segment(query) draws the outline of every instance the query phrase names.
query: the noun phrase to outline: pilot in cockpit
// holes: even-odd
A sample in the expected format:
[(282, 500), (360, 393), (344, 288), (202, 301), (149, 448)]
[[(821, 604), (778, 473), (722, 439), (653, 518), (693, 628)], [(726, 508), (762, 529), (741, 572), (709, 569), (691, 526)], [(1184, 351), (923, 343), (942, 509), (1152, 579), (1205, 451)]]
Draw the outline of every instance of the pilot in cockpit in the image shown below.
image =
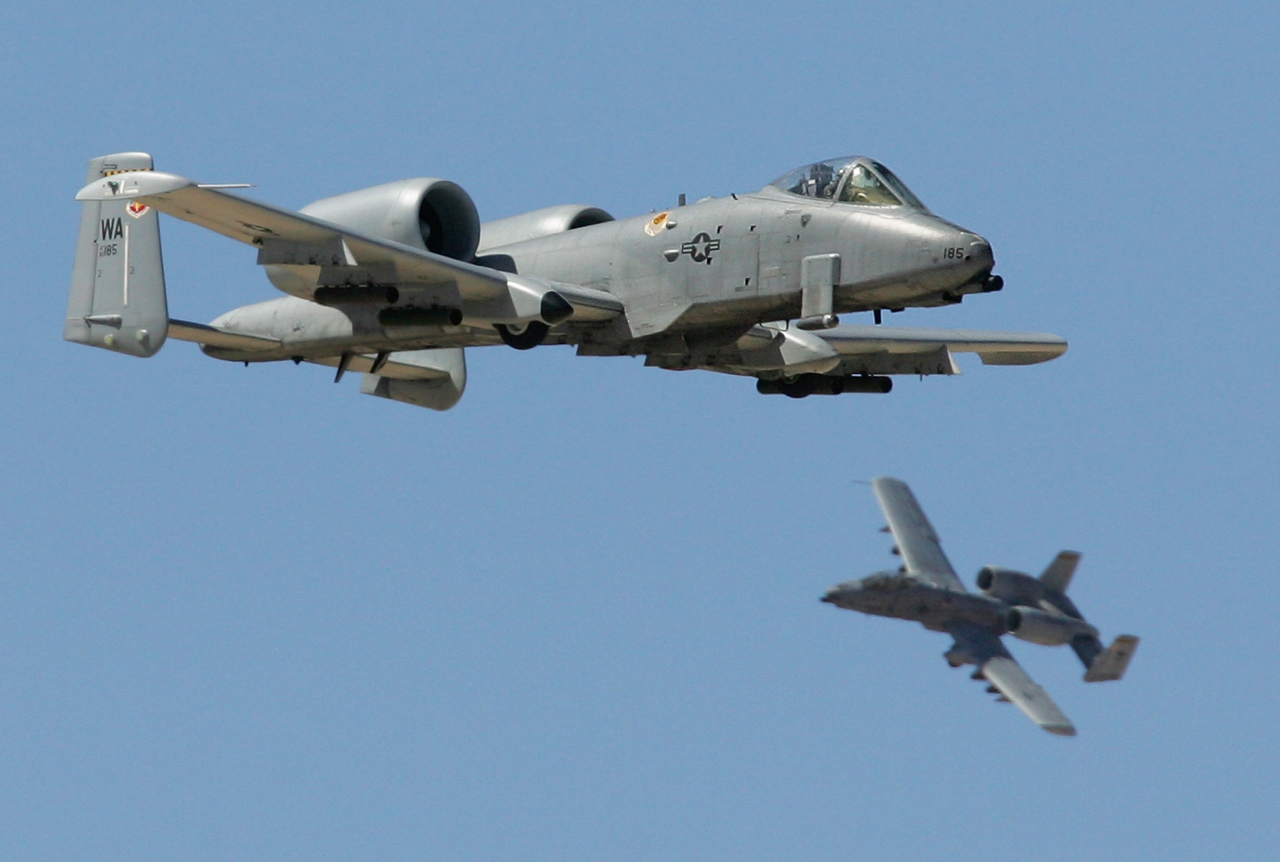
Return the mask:
[(797, 195), (824, 200), (868, 206), (907, 206), (928, 212), (924, 206), (890, 170), (881, 164), (865, 157), (846, 157), (811, 164), (775, 180), (771, 185)]
[(834, 199), (837, 191), (845, 175), (849, 171), (849, 166), (845, 165), (838, 169), (827, 184), (822, 190), (821, 197), (829, 200)]

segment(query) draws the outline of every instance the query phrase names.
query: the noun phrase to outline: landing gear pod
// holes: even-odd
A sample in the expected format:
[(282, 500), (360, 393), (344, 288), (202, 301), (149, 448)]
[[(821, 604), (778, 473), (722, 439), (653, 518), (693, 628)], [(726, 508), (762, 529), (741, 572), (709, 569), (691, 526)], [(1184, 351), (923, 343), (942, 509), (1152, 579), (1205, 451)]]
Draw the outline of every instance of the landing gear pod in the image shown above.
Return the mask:
[[(66, 340), (142, 357), (152, 356), (162, 348), (168, 332), (168, 314), (157, 211), (125, 196), (118, 200), (84, 200), (64, 334)], [(132, 173), (153, 170), (152, 157), (145, 153), (119, 153), (90, 160), (86, 184), (105, 179), (111, 192), (127, 194)]]
[(361, 393), (440, 411), (448, 410), (458, 403), (466, 389), (467, 376), (464, 350), (460, 348), (441, 348), (393, 353), (389, 356), (380, 356), (362, 378)]

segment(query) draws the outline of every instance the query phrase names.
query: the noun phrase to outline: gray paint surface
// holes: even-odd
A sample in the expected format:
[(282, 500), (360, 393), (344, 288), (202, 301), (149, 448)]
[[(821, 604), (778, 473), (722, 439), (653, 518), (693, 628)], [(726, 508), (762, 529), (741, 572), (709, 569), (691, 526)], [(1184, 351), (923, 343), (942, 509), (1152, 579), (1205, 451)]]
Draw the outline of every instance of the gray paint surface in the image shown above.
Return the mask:
[(167, 335), (168, 315), (157, 212), (122, 190), (131, 181), (152, 170), (152, 158), (146, 153), (122, 153), (90, 160), (86, 181), (117, 192), (105, 200), (86, 201), (83, 208), (65, 326), (65, 339), (143, 357), (154, 355), (163, 345)]
[[(447, 180), (424, 178), (389, 183), (319, 200), (296, 212), (253, 201), (226, 189), (153, 170), (150, 155), (130, 152), (94, 159), (80, 199), (84, 212), (66, 324), (67, 339), (146, 357), (159, 350), (169, 326), (156, 212), (191, 222), (253, 247), (272, 284), (289, 296), (231, 310), (207, 325), (175, 321), (173, 337), (197, 342), (210, 357), (239, 362), (306, 361), (346, 368), (402, 368), (413, 363), (388, 361), (401, 354), (503, 344), (525, 349), (544, 344), (572, 345), (587, 356), (644, 356), (647, 365), (675, 370), (698, 369), (758, 378), (758, 391), (792, 396), (889, 391), (889, 375), (957, 375), (955, 352), (978, 352), (985, 365), (1035, 364), (1065, 353), (1066, 341), (1050, 334), (838, 326), (838, 314), (956, 304), (968, 295), (1001, 289), (990, 244), (981, 236), (933, 215), (881, 164), (858, 156), (817, 164), (798, 173), (826, 177), (826, 185), (788, 186), (794, 174), (753, 193), (708, 199), (659, 213), (618, 220), (596, 207), (555, 206), (482, 226), (466, 190)], [(123, 223), (133, 233), (120, 244), (130, 257), (122, 270), (97, 234)], [(372, 383), (363, 391), (446, 410), (458, 400), (395, 396), (396, 387)], [(466, 367), (453, 361), (447, 374), (460, 398)]]

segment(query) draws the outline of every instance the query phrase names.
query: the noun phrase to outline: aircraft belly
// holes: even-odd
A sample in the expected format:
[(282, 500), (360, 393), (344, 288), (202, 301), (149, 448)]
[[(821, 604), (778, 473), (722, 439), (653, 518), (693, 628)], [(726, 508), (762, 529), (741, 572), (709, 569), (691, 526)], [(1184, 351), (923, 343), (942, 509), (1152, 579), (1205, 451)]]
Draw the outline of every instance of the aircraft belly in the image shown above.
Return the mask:
[(1004, 632), (1007, 607), (1002, 603), (983, 596), (966, 593), (953, 593), (945, 614), (941, 619), (948, 625), (959, 623), (967, 623), (1000, 633)]
[(795, 317), (794, 310), (799, 308), (796, 302), (783, 301), (776, 297), (744, 296), (740, 297), (691, 303), (670, 329), (674, 331), (711, 326), (739, 325), (745, 328), (756, 323), (784, 319), (789, 316)]
[(885, 614), (893, 617), (919, 622), (931, 630), (944, 631), (956, 623), (967, 623), (989, 630), (1004, 632), (1004, 606), (985, 597), (922, 585), (893, 595), (886, 605)]
[(233, 361), (277, 361), (298, 356), (308, 358), (340, 355), (345, 352), (366, 353), (447, 347), (476, 346), (501, 343), (496, 332), (488, 328), (425, 326), (384, 328), (377, 320), (377, 307), (365, 305), (328, 307), (293, 297), (283, 297), (231, 310), (213, 321), (212, 326), (222, 331), (260, 337), (279, 343), (266, 349), (249, 349), (212, 345), (202, 345), (202, 350), (211, 357)]
[(889, 279), (844, 285), (835, 291), (835, 309), (837, 313), (844, 311), (861, 311), (873, 308), (901, 308), (907, 305), (922, 292), (920, 286), (904, 280), (896, 274)]

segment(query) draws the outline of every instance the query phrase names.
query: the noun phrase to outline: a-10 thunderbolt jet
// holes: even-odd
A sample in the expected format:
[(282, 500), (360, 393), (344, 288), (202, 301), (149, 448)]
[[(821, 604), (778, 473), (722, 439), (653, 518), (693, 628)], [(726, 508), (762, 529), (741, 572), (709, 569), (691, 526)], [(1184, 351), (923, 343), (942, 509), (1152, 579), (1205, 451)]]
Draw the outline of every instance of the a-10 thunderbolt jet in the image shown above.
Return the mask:
[[(454, 406), (466, 386), (464, 347), (504, 344), (523, 350), (542, 344), (569, 344), (586, 356), (644, 355), (647, 365), (670, 369), (703, 369), (756, 378), (758, 391), (793, 396), (890, 391), (892, 374), (956, 374), (955, 352), (976, 352), (986, 365), (1032, 364), (1062, 355), (1066, 341), (1044, 334), (837, 325), (839, 313), (894, 311), (959, 303), (968, 295), (1000, 290), (991, 247), (983, 237), (933, 215), (890, 170), (871, 159), (850, 157), (808, 165), (753, 193), (709, 200), (620, 221), (594, 206), (559, 206), (482, 224), (469, 194), (453, 182), (423, 177), (324, 198), (294, 212), (253, 201), (229, 191), (242, 185), (210, 185), (155, 170), (146, 153), (120, 153), (93, 159), (78, 199), (84, 203), (65, 331), (66, 339), (137, 356), (152, 356), (169, 337), (195, 342), (211, 357), (239, 362), (306, 361), (364, 373), (362, 392), (440, 410)], [(231, 310), (207, 325), (168, 318), (157, 210), (253, 246), (271, 282), (288, 296)]]
[(974, 679), (987, 681), (989, 692), (1015, 704), (1037, 724), (1051, 733), (1073, 737), (1075, 728), (1042, 687), (1034, 683), (1003, 646), (1000, 636), (1008, 634), (1039, 645), (1070, 645), (1085, 667), (1085, 682), (1119, 680), (1125, 672), (1140, 640), (1133, 635), (1121, 635), (1104, 651), (1096, 630), (1065, 595), (1081, 555), (1072, 551), (1062, 551), (1038, 579), (1024, 573), (996, 567), (984, 567), (976, 577), (980, 594), (968, 593), (943, 552), (938, 537), (908, 486), (897, 478), (881, 477), (871, 482), (904, 565), (896, 572), (884, 572), (834, 586), (821, 601), (869, 614), (917, 621), (930, 630), (948, 633), (955, 641), (944, 657), (952, 667), (975, 664)]

